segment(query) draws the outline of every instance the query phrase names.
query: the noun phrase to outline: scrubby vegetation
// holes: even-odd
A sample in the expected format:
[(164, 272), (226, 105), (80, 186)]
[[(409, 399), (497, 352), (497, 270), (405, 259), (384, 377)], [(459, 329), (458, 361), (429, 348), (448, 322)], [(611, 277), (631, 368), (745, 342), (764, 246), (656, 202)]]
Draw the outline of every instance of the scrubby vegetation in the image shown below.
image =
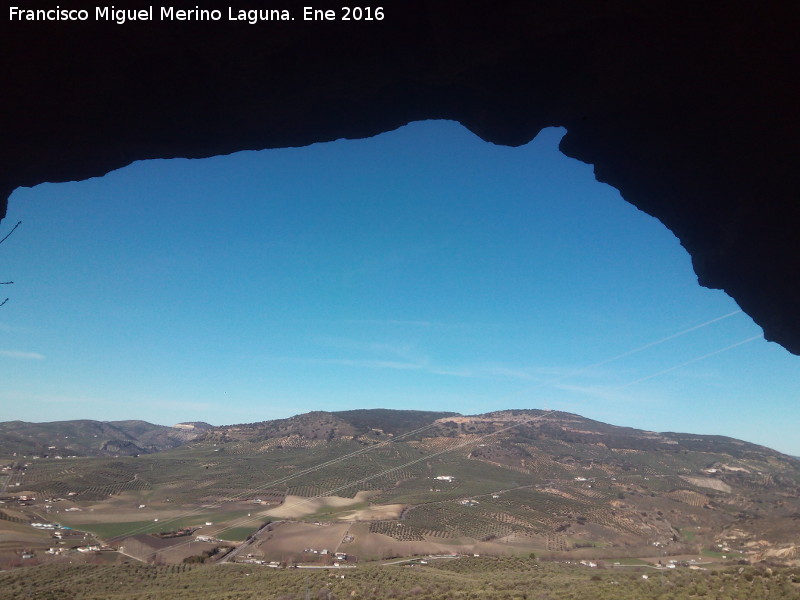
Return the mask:
[(705, 572), (678, 570), (668, 572), (648, 570), (591, 569), (583, 566), (539, 562), (526, 556), (514, 558), (469, 558), (432, 561), (430, 565), (400, 566), (371, 566), (348, 570), (315, 570), (274, 569), (247, 565), (219, 565), (211, 566), (184, 564), (168, 566), (120, 565), (112, 567), (51, 565), (0, 574), (0, 599), (63, 600), (174, 600), (190, 598), (197, 600), (301, 600), (305, 598), (340, 600), (347, 598), (358, 600), (410, 599), (445, 600), (573, 600), (589, 598), (596, 600), (684, 600), (699, 598), (710, 600), (769, 600), (800, 597), (800, 570), (747, 567)]

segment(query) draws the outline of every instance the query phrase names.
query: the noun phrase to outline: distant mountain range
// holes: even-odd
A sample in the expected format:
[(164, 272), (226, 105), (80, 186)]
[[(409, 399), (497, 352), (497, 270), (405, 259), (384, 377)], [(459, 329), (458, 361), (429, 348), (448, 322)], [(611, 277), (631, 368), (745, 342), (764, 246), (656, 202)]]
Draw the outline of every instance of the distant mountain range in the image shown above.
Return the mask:
[(75, 456), (128, 456), (158, 452), (177, 447), (194, 438), (211, 426), (205, 423), (194, 423), (192, 428), (169, 427), (138, 420), (114, 421), (108, 422), (89, 420), (72, 420), (40, 423), (13, 421), (0, 423), (0, 455), (4, 455)]
[(506, 439), (530, 442), (547, 439), (580, 444), (600, 444), (607, 448), (673, 452), (681, 451), (723, 452), (735, 457), (776, 457), (800, 460), (759, 445), (723, 436), (666, 432), (660, 433), (607, 424), (570, 413), (530, 409), (508, 410), (470, 416), (452, 412), (375, 409), (361, 409), (345, 411), (315, 411), (288, 418), (243, 424), (215, 426), (199, 421), (181, 423), (171, 426), (156, 425), (142, 420), (107, 421), (77, 420), (38, 423), (19, 421), (0, 422), (0, 455), (29, 454), (76, 456), (127, 456), (160, 452), (180, 446), (190, 441), (243, 441), (256, 442), (291, 436), (317, 441), (331, 441), (337, 439), (366, 437), (377, 439), (414, 433), (414, 438), (451, 437), (462, 435), (493, 435), (507, 428)]

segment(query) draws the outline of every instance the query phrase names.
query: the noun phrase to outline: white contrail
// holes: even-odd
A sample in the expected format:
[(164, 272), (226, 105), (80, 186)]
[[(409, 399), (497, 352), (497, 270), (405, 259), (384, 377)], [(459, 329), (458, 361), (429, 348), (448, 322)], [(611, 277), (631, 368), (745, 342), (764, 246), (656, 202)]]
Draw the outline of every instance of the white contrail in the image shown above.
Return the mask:
[(639, 347), (586, 367), (565, 376), (568, 377), (586, 370), (601, 366), (644, 350), (661, 344), (699, 329), (703, 328), (717, 322), (741, 313), (741, 309), (732, 312), (710, 320), (700, 324), (681, 331), (666, 337)]
[(720, 321), (742, 313), (742, 310), (736, 310), (675, 333), (668, 336), (636, 348), (592, 364), (585, 366), (549, 381), (543, 382), (510, 395), (505, 398), (508, 398), (521, 395), (542, 387), (549, 386), (553, 386), (565, 380), (590, 370), (629, 356), (666, 342), (672, 340)]
[(641, 382), (667, 373), (710, 357), (732, 349), (761, 338), (761, 335), (755, 335), (733, 344), (682, 363), (656, 373), (649, 375), (615, 388), (616, 389), (621, 389), (626, 388)]

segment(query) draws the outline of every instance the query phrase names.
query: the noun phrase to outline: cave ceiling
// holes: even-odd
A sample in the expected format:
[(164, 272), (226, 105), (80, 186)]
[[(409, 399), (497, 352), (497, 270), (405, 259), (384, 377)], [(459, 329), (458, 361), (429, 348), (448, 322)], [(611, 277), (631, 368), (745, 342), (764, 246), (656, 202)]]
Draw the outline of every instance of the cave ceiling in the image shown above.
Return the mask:
[[(303, 21), (301, 4), (286, 2), (296, 21), (250, 23), (227, 20), (228, 4), (210, 1), (198, 5), (223, 11), (218, 22), (160, 22), (137, 22), (3, 22), (0, 41), (3, 94), (0, 104), (0, 217), (5, 215), (7, 198), (16, 187), (93, 178), (141, 159), (213, 156), (243, 150), (297, 146), (343, 138), (369, 137), (420, 119), (455, 119), (488, 142), (511, 145), (527, 144), (544, 126), (565, 126), (562, 152), (594, 166), (596, 178), (617, 188), (625, 200), (662, 221), (689, 251), (700, 285), (724, 290), (763, 328), (765, 337), (800, 355), (800, 237), (798, 119), (800, 96), (796, 10), (791, 2), (585, 2), (394, 0), (385, 4), (383, 20), (342, 22), (341, 3), (313, 6), (334, 9), (337, 21)], [(94, 11), (94, 5), (78, 2), (69, 6)], [(40, 2), (26, 2), (25, 8), (50, 7)]]

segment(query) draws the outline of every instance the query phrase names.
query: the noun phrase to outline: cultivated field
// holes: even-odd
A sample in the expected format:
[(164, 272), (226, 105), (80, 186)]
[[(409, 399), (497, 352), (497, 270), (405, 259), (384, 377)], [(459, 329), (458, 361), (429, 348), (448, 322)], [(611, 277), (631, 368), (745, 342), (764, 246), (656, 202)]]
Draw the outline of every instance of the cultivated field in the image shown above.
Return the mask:
[(392, 424), (388, 417), (375, 428), (367, 411), (357, 414), (358, 427), (330, 413), (314, 413), (283, 421), (223, 428), (170, 451), (135, 456), (20, 460), (5, 468), (18, 496), (26, 493), (37, 498), (31, 506), (19, 506), (3, 540), (23, 550), (35, 521), (48, 521), (89, 533), (112, 545), (124, 537), (191, 530), (191, 535), (236, 543), (245, 541), (269, 521), (273, 523), (235, 558), (251, 554), (276, 560), (321, 561), (319, 551), (339, 549), (361, 560), (432, 553), (497, 554), (530, 553), (590, 558), (649, 556), (655, 547), (662, 556), (726, 549), (718, 560), (763, 559), (790, 561), (797, 555), (800, 473), (797, 462), (763, 448), (722, 438), (641, 432), (595, 423), (577, 416), (537, 411), (508, 411), (487, 416), (446, 418), (415, 428), (408, 440), (389, 432)]

